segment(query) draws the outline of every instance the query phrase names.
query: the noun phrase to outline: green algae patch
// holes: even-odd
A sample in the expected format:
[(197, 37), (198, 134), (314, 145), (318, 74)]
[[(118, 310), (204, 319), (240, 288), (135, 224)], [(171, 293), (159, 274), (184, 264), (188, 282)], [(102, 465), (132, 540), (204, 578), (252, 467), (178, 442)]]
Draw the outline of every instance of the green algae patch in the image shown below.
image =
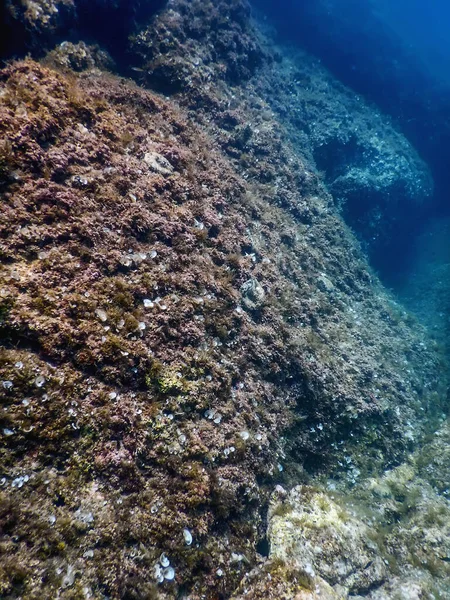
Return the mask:
[(152, 367), (152, 372), (146, 375), (146, 383), (149, 388), (153, 386), (161, 393), (165, 395), (175, 395), (188, 393), (196, 388), (195, 382), (191, 381), (184, 377), (182, 372), (178, 366), (164, 366), (160, 364), (157, 364)]

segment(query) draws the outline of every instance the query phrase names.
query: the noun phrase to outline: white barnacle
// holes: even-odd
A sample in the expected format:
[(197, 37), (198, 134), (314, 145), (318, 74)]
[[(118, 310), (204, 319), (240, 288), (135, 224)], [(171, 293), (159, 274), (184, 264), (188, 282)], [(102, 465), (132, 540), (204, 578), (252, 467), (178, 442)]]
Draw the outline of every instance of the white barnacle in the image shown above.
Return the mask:
[(167, 568), (165, 567), (169, 567), (170, 563), (170, 561), (164, 552), (163, 554), (161, 554), (159, 561), (162, 567)]
[(164, 577), (163, 573), (159, 564), (156, 564), (154, 568), (154, 576), (156, 580), (158, 583), (162, 583), (164, 581)]
[(8, 390), (12, 389), (13, 386), (13, 382), (8, 380), (6, 380), (2, 382), (2, 385), (4, 389)]
[(34, 381), (35, 386), (38, 387), (42, 387), (45, 383), (45, 377), (41, 376), (43, 375), (38, 375)]
[(247, 441), (250, 437), (250, 436), (249, 432), (244, 430), (239, 433), (239, 435), (243, 441)]
[(143, 302), (145, 308), (153, 308), (154, 306), (154, 302), (153, 302), (149, 299), (144, 299)]
[(89, 524), (93, 523), (94, 519), (94, 516), (92, 512), (88, 511), (84, 511), (80, 509), (78, 509), (75, 513), (77, 520), (85, 524)]
[(106, 311), (100, 308), (97, 308), (95, 311), (96, 316), (98, 317), (100, 321), (105, 322), (107, 321), (108, 317)]
[(190, 531), (186, 528), (183, 531), (183, 535), (185, 543), (189, 546), (191, 545), (193, 541), (193, 537)]
[(75, 572), (74, 568), (70, 565), (68, 565), (67, 572), (65, 576), (63, 577), (62, 582), (61, 584), (63, 588), (71, 587), (74, 583), (75, 579)]
[(172, 581), (175, 577), (175, 570), (171, 567), (167, 567), (169, 568), (164, 569), (163, 573), (164, 577), (164, 579), (168, 581)]
[(127, 256), (123, 256), (120, 260), (121, 264), (126, 267), (130, 267), (131, 266), (133, 262), (132, 259)]
[(231, 553), (230, 563), (233, 564), (239, 563), (245, 560), (245, 556), (243, 554), (239, 554), (234, 552)]

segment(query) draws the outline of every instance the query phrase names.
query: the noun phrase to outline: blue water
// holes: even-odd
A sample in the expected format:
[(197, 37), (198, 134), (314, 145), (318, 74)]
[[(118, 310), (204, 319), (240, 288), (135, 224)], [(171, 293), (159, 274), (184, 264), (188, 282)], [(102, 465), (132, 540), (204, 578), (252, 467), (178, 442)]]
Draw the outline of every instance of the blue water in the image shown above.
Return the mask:
[(421, 0), (289, 0), (255, 0), (255, 4), (266, 12), (276, 24), (280, 40), (287, 40), (319, 57), (323, 63), (335, 76), (393, 118), (396, 125), (408, 138), (431, 169), (435, 184), (434, 197), (428, 201), (426, 213), (416, 217), (404, 214), (398, 216), (405, 226), (390, 246), (380, 250), (371, 257), (373, 264), (387, 284), (394, 287), (403, 285), (414, 269), (417, 256), (415, 240), (423, 234), (429, 220), (444, 219), (450, 214), (450, 36), (447, 31), (450, 20), (450, 4), (444, 0), (435, 0), (431, 3)]

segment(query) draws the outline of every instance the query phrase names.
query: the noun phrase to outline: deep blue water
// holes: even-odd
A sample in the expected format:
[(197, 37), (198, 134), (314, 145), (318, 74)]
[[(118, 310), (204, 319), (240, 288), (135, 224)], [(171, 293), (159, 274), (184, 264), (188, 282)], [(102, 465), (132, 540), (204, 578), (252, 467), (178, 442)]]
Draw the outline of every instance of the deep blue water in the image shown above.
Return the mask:
[(339, 79), (391, 116), (430, 167), (435, 181), (435, 193), (427, 208), (427, 212), (415, 221), (411, 215), (398, 215), (407, 225), (400, 235), (391, 241), (391, 245), (372, 257), (373, 264), (387, 284), (394, 286), (404, 282), (414, 268), (416, 257), (415, 239), (422, 233), (429, 219), (444, 218), (450, 214), (450, 37), (448, 29), (450, 22), (450, 3), (444, 0), (344, 0), (254, 0), (254, 4), (263, 10), (275, 22), (281, 40), (293, 43), (319, 57), (324, 65)]

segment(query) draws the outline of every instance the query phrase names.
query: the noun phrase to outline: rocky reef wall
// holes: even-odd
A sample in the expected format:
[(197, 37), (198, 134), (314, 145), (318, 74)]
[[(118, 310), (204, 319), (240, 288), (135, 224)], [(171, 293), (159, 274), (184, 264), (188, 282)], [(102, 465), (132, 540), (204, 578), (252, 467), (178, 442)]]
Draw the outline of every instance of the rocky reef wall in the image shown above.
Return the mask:
[[(431, 185), (429, 174), (412, 149), (376, 111), (358, 102), (306, 57), (283, 53), (253, 23), (248, 5), (238, 0), (215, 2), (172, 0), (129, 39), (127, 51), (135, 81), (119, 76), (104, 50), (79, 41), (59, 44), (40, 63), (31, 58), (8, 63), (0, 73), (0, 332), (1, 336), (0, 513), (1, 528), (0, 595), (5, 598), (230, 598), (248, 573), (267, 558), (267, 510), (275, 485), (290, 487), (332, 477), (350, 487), (399, 463), (441, 416), (446, 402), (446, 381), (438, 348), (414, 319), (383, 289), (342, 215), (339, 193), (348, 196), (364, 178), (335, 170), (324, 177), (316, 168), (321, 147), (338, 145), (351, 134), (342, 125), (354, 115), (363, 130), (353, 134), (354, 145), (387, 168), (370, 173), (365, 184), (386, 207), (390, 186), (403, 188), (403, 201), (415, 202), (413, 182), (426, 191)], [(385, 176), (398, 153), (404, 158), (393, 183)], [(368, 171), (355, 159), (352, 170)], [(332, 107), (341, 107), (333, 124)], [(308, 79), (299, 81), (297, 67)]]

